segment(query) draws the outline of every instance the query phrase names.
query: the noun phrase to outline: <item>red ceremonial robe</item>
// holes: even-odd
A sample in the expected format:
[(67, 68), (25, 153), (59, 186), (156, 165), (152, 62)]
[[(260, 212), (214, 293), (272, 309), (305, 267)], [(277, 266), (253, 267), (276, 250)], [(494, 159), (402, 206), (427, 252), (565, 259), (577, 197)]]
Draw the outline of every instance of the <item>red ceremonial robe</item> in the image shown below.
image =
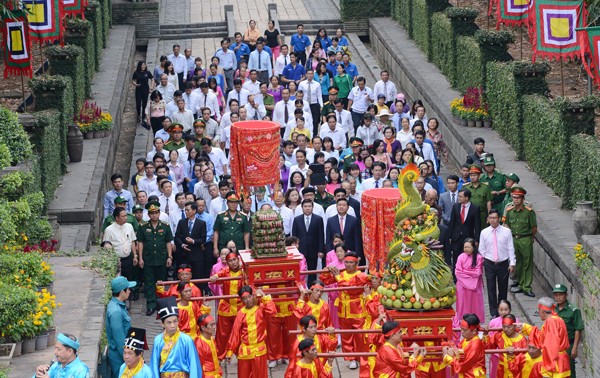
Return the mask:
[(406, 363), (402, 349), (397, 347), (386, 341), (381, 347), (378, 352), (373, 373), (374, 376), (380, 378), (391, 378), (410, 377), (412, 372), (415, 371), (419, 363), (424, 359), (421, 355), (416, 360), (412, 355)]
[(481, 339), (477, 335), (470, 340), (462, 339), (461, 346), (464, 352), (464, 357), (458, 358), (447, 356), (445, 356), (443, 361), (446, 365), (450, 365), (454, 374), (458, 374), (458, 378), (477, 378), (486, 376), (485, 359), (485, 347)]
[(308, 364), (301, 361), (293, 365), (289, 365), (285, 373), (285, 377), (302, 378), (332, 378), (331, 367), (327, 364), (323, 365), (318, 358), (312, 362)]

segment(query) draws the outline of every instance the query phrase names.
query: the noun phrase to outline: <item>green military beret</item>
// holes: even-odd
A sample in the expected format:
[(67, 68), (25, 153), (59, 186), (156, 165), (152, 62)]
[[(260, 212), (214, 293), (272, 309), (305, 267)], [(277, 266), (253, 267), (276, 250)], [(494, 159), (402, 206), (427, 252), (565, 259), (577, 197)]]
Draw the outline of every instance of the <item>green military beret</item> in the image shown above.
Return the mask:
[(492, 154), (488, 154), (484, 157), (483, 161), (483, 165), (494, 165), (496, 164), (494, 158)]
[(114, 199), (114, 203), (116, 204), (125, 203), (128, 201), (125, 198), (118, 196)]
[(567, 293), (567, 288), (565, 285), (561, 284), (556, 284), (553, 288), (553, 293)]
[(506, 178), (511, 180), (515, 182), (515, 183), (519, 183), (520, 181), (520, 180), (519, 176), (514, 173), (508, 173), (510, 174), (506, 175)]

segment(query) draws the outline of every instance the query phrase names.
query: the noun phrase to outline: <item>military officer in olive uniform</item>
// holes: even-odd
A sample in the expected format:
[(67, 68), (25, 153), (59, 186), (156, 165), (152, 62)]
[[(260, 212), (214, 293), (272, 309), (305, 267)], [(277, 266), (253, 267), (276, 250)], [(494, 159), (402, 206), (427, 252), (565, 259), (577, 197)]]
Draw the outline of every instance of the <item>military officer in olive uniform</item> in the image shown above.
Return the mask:
[(498, 170), (496, 168), (493, 154), (487, 154), (483, 160), (483, 164), (484, 174), (480, 178), (481, 183), (487, 183), (492, 193), (492, 208), (496, 209), (501, 214), (503, 210), (502, 204), (504, 197), (507, 192), (505, 185), (506, 185), (506, 176)]
[(506, 216), (506, 208), (509, 203), (512, 204), (512, 199), (511, 195), (510, 190), (513, 186), (514, 185), (519, 183), (520, 179), (518, 175), (512, 172), (504, 176), (506, 177), (505, 183), (506, 193), (503, 200), (501, 206), (501, 210), (500, 212), (504, 218), (505, 214)]
[(529, 297), (536, 297), (532, 291), (533, 265), (533, 244), (535, 235), (537, 232), (537, 222), (535, 213), (531, 207), (525, 206), (524, 201), (524, 197), (527, 192), (523, 187), (514, 185), (511, 189), (511, 193), (513, 200), (513, 204), (507, 208), (507, 213), (504, 222), (504, 226), (508, 227), (512, 233), (516, 259), (516, 267), (518, 279), (518, 286), (512, 287), (511, 292), (516, 293), (522, 293)]
[(553, 289), (553, 295), (554, 299), (557, 304), (556, 311), (559, 317), (563, 319), (566, 325), (569, 342), (570, 346), (567, 352), (570, 358), (571, 377), (576, 378), (576, 372), (575, 359), (578, 355), (578, 346), (581, 339), (581, 334), (584, 329), (584, 324), (582, 318), (581, 311), (574, 305), (567, 300), (567, 286), (560, 284), (556, 284)]
[(214, 255), (218, 256), (220, 251), (224, 248), (229, 241), (233, 240), (238, 250), (249, 249), (250, 245), (250, 225), (245, 214), (237, 210), (241, 200), (233, 190), (226, 194), (226, 198), (228, 210), (222, 212), (217, 215), (214, 224), (213, 242), (214, 248)]
[(326, 123), (326, 118), (329, 114), (330, 113), (335, 112), (335, 107), (334, 102), (337, 98), (338, 92), (338, 88), (334, 86), (333, 86), (329, 88), (328, 93), (329, 97), (329, 101), (328, 101), (324, 103), (321, 111), (322, 123)]
[(346, 155), (343, 161), (343, 173), (348, 174), (350, 169), (350, 165), (357, 161), (360, 154), (360, 150), (364, 143), (364, 141), (357, 137), (353, 137), (349, 139), (349, 144), (351, 148), (352, 154)]
[[(139, 224), (137, 220), (133, 214), (127, 213), (127, 222), (133, 226), (135, 232), (137, 232), (139, 228)], [(116, 221), (111, 213), (104, 220), (102, 226), (102, 233), (110, 225)], [(124, 198), (119, 196), (114, 199), (115, 208), (120, 207), (126, 208), (127, 200)]]
[(472, 194), (471, 198), (471, 202), (480, 207), (481, 225), (481, 229), (485, 228), (488, 213), (492, 208), (492, 198), (493, 200), (492, 192), (488, 184), (480, 182), (480, 178), (482, 171), (479, 165), (472, 164), (469, 168), (469, 176), (471, 181), (463, 185), (461, 189), (466, 189), (470, 190)]
[[(168, 141), (164, 145), (163, 149), (170, 152), (170, 151), (177, 150), (181, 148), (185, 147), (185, 142), (183, 139), (183, 126), (178, 123), (173, 123), (167, 131), (170, 133), (170, 137)], [(164, 157), (168, 160), (168, 156)]]
[(168, 223), (159, 220), (160, 212), (160, 203), (157, 201), (151, 201), (146, 206), (150, 220), (142, 224), (137, 232), (138, 246), (138, 250), (140, 251), (139, 266), (144, 269), (144, 283), (147, 306), (146, 316), (151, 316), (156, 310), (156, 282), (160, 280), (165, 280), (167, 276), (167, 269), (173, 263), (172, 250), (172, 245), (173, 237), (171, 229)]

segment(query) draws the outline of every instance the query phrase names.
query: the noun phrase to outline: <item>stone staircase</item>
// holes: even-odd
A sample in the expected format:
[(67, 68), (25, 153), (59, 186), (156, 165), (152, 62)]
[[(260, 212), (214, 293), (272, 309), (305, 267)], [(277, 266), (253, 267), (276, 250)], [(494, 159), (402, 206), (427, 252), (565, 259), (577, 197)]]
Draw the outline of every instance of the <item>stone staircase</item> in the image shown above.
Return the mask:
[(222, 38), (228, 36), (228, 32), (227, 21), (210, 23), (176, 24), (166, 24), (160, 25), (160, 40), (180, 40), (189, 39), (212, 38)]

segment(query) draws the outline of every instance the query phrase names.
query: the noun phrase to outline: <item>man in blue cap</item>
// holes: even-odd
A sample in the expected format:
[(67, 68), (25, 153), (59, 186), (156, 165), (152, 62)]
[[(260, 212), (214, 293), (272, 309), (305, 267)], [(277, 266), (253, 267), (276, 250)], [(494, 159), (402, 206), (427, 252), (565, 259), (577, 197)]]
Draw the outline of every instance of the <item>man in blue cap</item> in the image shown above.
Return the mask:
[(106, 322), (106, 335), (109, 347), (108, 354), (108, 358), (111, 368), (113, 378), (117, 378), (121, 366), (124, 362), (123, 355), (123, 348), (130, 326), (130, 318), (124, 302), (129, 298), (132, 288), (136, 286), (136, 281), (128, 281), (124, 276), (119, 276), (111, 281), (112, 298), (107, 307)]
[(78, 358), (77, 353), (80, 347), (79, 341), (74, 335), (60, 333), (57, 337), (57, 343), (55, 344), (54, 353), (56, 360), (52, 365), (45, 364), (37, 367), (36, 372), (33, 378), (58, 378), (62, 377), (77, 378), (89, 378), (89, 368)]

